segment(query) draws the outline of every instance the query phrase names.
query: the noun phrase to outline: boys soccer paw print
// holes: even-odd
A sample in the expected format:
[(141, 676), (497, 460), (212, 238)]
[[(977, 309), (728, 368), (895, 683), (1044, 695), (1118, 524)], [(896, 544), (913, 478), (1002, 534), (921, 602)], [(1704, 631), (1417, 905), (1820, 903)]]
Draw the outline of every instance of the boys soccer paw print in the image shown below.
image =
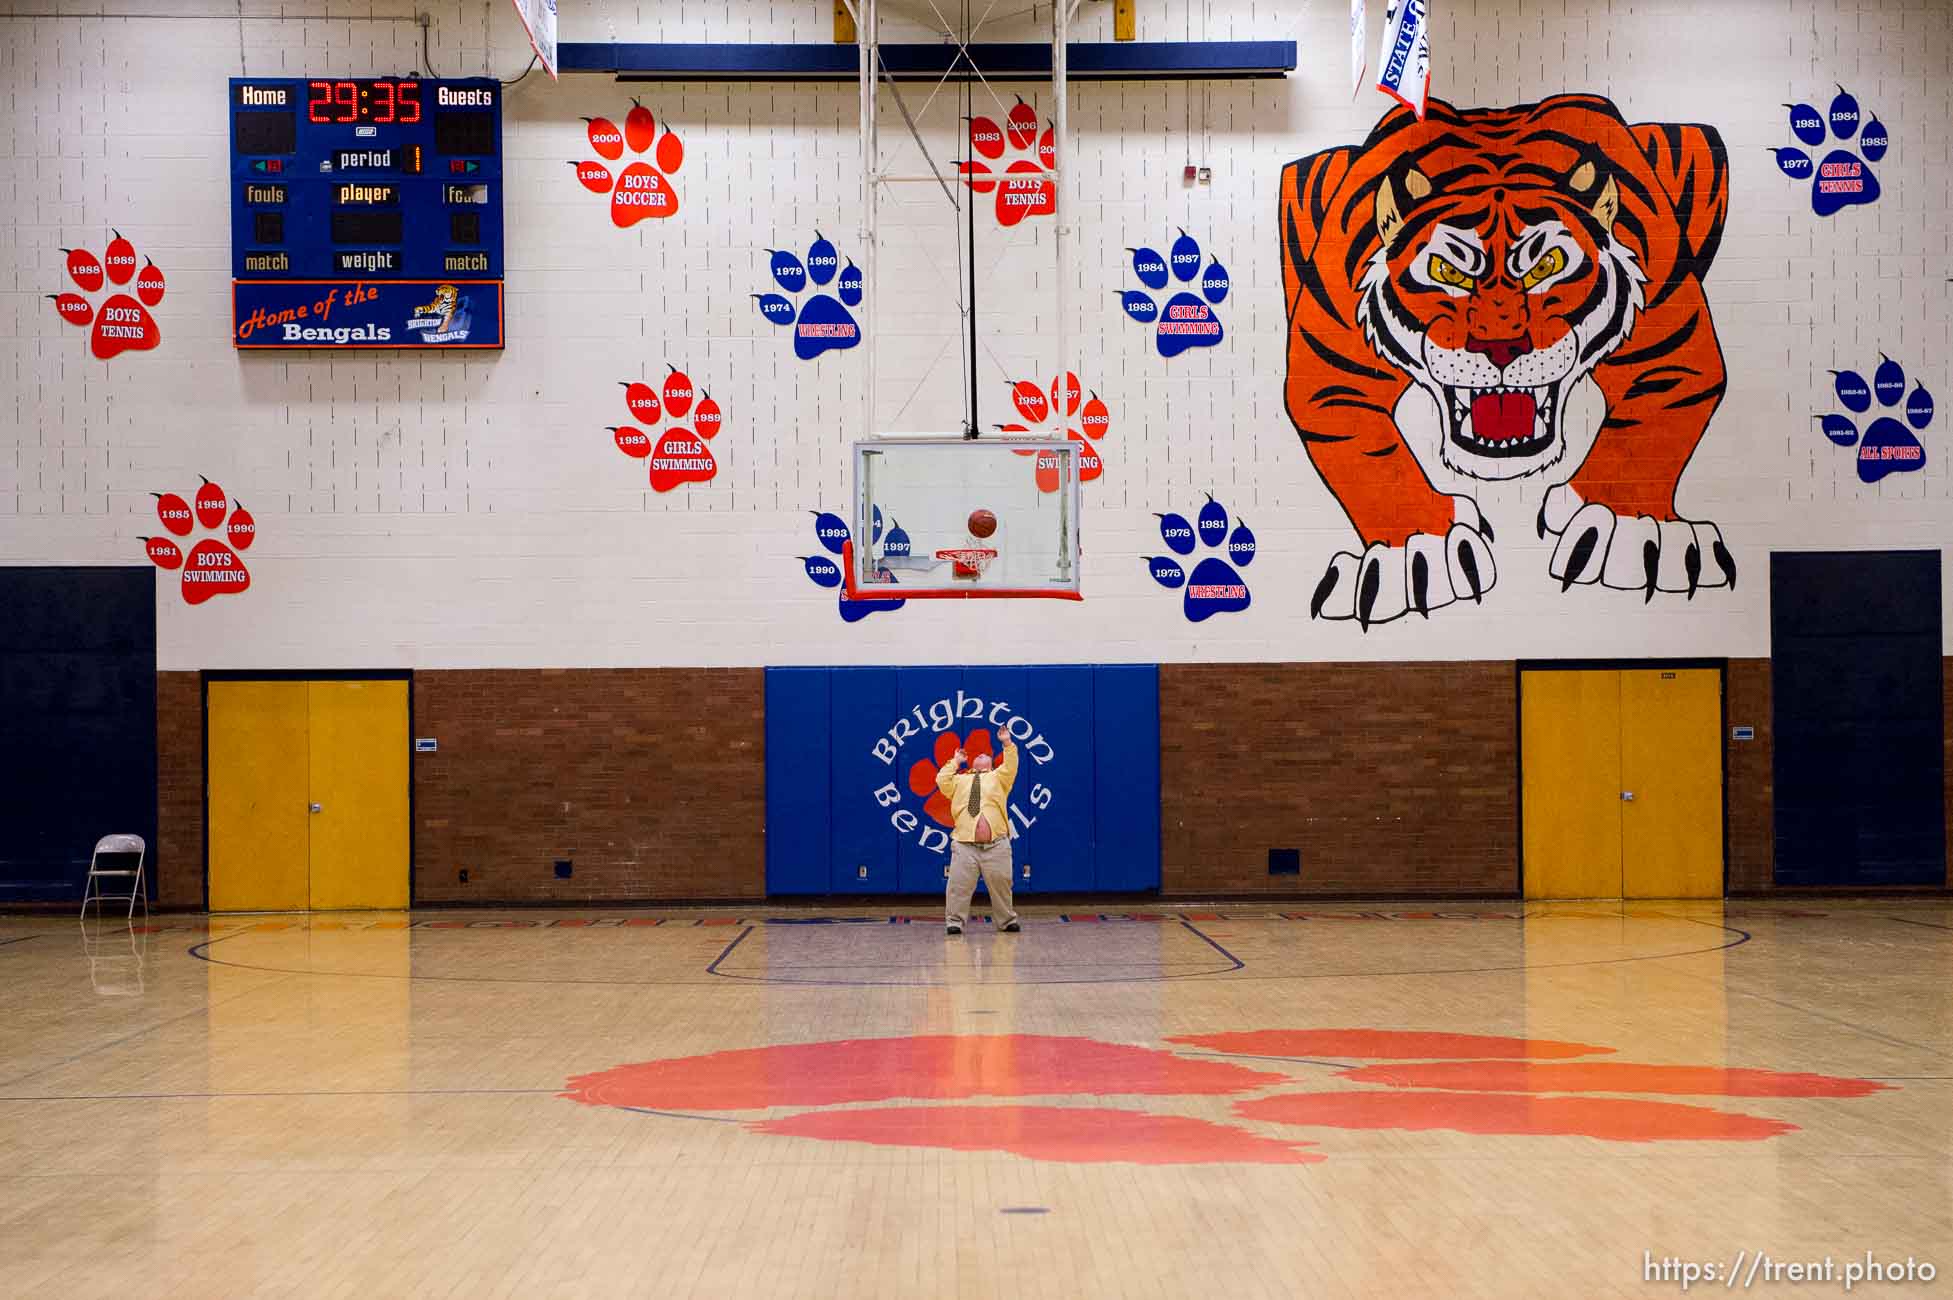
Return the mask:
[[(145, 258), (139, 271), (135, 247), (115, 230), (102, 258), (85, 248), (64, 249), (68, 279), (83, 293), (48, 294), (62, 320), (79, 327), (93, 327), (88, 340), (94, 356), (105, 361), (123, 352), (155, 349), (161, 333), (148, 308), (158, 305), (166, 292), (163, 272)], [(117, 291), (98, 305), (91, 296), (107, 286), (127, 286), (133, 281), (134, 296)]]
[(158, 519), (169, 534), (186, 539), (199, 528), (212, 533), (222, 528), (222, 537), (207, 536), (195, 542), (186, 556), (181, 546), (167, 537), (141, 536), (147, 557), (161, 570), (181, 572), (181, 591), (186, 604), (199, 605), (216, 596), (241, 593), (251, 585), (249, 575), (238, 552), (248, 549), (255, 538), (255, 520), (245, 508), (229, 499), (222, 488), (206, 478), (191, 502), (176, 493), (156, 493)]
[[(622, 129), (606, 117), (586, 118), (587, 136), (592, 148), (604, 159), (617, 163), (627, 148), (634, 157), (616, 176), (604, 162), (589, 160), (572, 163), (579, 181), (593, 193), (610, 196), (612, 223), (625, 229), (647, 219), (663, 219), (677, 215), (680, 200), (670, 178), (683, 166), (684, 144), (668, 125), (660, 136), (652, 113), (634, 99)], [(647, 162), (640, 156), (650, 149), (654, 162)]]
[[(861, 329), (849, 309), (861, 306), (864, 294), (863, 275), (851, 260), (843, 268), (835, 246), (816, 231), (804, 262), (789, 251), (770, 249), (770, 271), (777, 286), (791, 297), (776, 293), (752, 294), (763, 317), (775, 326), (793, 328), (794, 353), (800, 360), (811, 360), (829, 351), (853, 348), (861, 341)], [(809, 285), (826, 286), (838, 277), (837, 297), (821, 291), (802, 301), (799, 297)]]
[[(1863, 113), (1857, 100), (1840, 85), (1826, 114), (1807, 104), (1788, 105), (1790, 130), (1803, 145), (1817, 147), (1830, 142), (1835, 146), (1818, 161), (1797, 147), (1773, 148), (1779, 169), (1793, 180), (1810, 182), (1813, 212), (1820, 217), (1830, 217), (1850, 206), (1868, 205), (1880, 198), (1881, 188), (1869, 165), (1882, 161), (1889, 146), (1889, 133), (1881, 120)], [(1855, 140), (1856, 152), (1846, 146)]]
[[(1925, 467), (1926, 453), (1915, 433), (1926, 431), (1936, 416), (1933, 395), (1916, 381), (1910, 396), (1906, 395), (1907, 374), (1900, 364), (1883, 355), (1870, 384), (1855, 370), (1833, 371), (1836, 399), (1850, 414), (1831, 413), (1821, 417), (1821, 430), (1833, 445), (1856, 448), (1857, 475), (1864, 483), (1876, 483), (1891, 474), (1913, 472)], [(1881, 412), (1861, 433), (1855, 417), (1870, 414), (1875, 401)], [(1904, 423), (1895, 418), (1903, 398)]]
[[(1132, 272), (1148, 292), (1127, 291), (1120, 295), (1123, 310), (1135, 322), (1154, 325), (1155, 347), (1161, 357), (1170, 359), (1190, 349), (1218, 346), (1225, 334), (1216, 310), (1231, 288), (1226, 268), (1215, 258), (1204, 262), (1201, 247), (1183, 228), (1165, 258), (1149, 247), (1130, 248)], [(1175, 284), (1189, 286), (1175, 289), (1162, 305), (1155, 296)]]

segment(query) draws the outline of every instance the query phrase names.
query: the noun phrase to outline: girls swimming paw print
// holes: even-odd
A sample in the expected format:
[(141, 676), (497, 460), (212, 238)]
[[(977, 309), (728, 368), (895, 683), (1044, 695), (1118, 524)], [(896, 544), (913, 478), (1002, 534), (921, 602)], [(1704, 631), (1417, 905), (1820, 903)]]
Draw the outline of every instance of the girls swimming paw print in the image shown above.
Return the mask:
[[(861, 329), (849, 310), (863, 302), (864, 286), (862, 272), (850, 261), (843, 267), (834, 245), (816, 231), (805, 261), (784, 250), (767, 250), (771, 256), (770, 271), (782, 293), (752, 294), (763, 317), (776, 326), (793, 328), (794, 354), (802, 360), (811, 360), (829, 351), (853, 348), (861, 341)], [(819, 292), (802, 301), (799, 297), (809, 285), (826, 286), (839, 276), (835, 295)]]
[[(1910, 396), (1905, 395), (1907, 375), (1900, 364), (1883, 355), (1869, 386), (1861, 374), (1851, 370), (1833, 372), (1836, 399), (1851, 415), (1834, 413), (1821, 417), (1822, 432), (1834, 445), (1857, 448), (1857, 473), (1862, 482), (1875, 483), (1891, 474), (1918, 471), (1926, 462), (1925, 451), (1915, 433), (1927, 430), (1935, 416), (1935, 404), (1930, 392), (1917, 382)], [(1875, 401), (1882, 411), (1861, 434), (1853, 415), (1863, 416), (1871, 412)], [(1903, 397), (1904, 423), (1895, 417)]]
[[(1155, 346), (1162, 358), (1171, 358), (1193, 348), (1216, 347), (1225, 335), (1215, 308), (1225, 300), (1230, 287), (1227, 270), (1218, 260), (1203, 261), (1200, 245), (1183, 228), (1166, 257), (1147, 247), (1131, 248), (1133, 273), (1146, 291), (1127, 291), (1120, 295), (1123, 309), (1133, 321), (1155, 325)], [(1175, 289), (1163, 304), (1155, 297), (1177, 284), (1189, 287)]]
[[(1201, 622), (1216, 614), (1246, 610), (1251, 602), (1250, 592), (1236, 566), (1244, 568), (1252, 562), (1256, 548), (1255, 536), (1245, 523), (1237, 522), (1230, 533), (1228, 512), (1209, 494), (1195, 524), (1176, 513), (1159, 514), (1161, 537), (1174, 556), (1147, 556), (1150, 575), (1162, 588), (1184, 591), (1183, 611), (1189, 622)], [(1206, 551), (1188, 576), (1179, 558), (1193, 555), (1198, 546)]]
[[(1773, 148), (1779, 169), (1794, 180), (1812, 182), (1811, 200), (1814, 213), (1821, 218), (1831, 216), (1847, 207), (1872, 204), (1882, 192), (1870, 165), (1881, 161), (1889, 148), (1889, 131), (1876, 117), (1863, 113), (1857, 100), (1840, 86), (1826, 114), (1807, 104), (1788, 105), (1790, 130), (1803, 145), (1816, 147), (1831, 142), (1836, 146), (1819, 161), (1798, 147)], [(1855, 140), (1856, 152), (1843, 146)]]

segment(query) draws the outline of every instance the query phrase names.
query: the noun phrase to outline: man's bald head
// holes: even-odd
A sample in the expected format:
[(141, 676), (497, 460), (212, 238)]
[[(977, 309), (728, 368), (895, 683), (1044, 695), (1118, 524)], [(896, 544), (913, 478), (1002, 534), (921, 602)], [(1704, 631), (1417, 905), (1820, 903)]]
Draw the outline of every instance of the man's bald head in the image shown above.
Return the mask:
[(992, 760), (989, 754), (978, 754), (971, 761), (971, 767), (974, 772), (981, 773), (989, 772), (992, 767)]

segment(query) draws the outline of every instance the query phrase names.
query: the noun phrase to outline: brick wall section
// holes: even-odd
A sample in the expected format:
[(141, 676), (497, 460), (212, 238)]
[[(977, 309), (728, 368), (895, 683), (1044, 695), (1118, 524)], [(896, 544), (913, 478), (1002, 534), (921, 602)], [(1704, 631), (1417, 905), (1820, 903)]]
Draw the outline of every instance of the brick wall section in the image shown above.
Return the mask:
[(158, 837), (153, 856), (158, 906), (201, 908), (204, 900), (204, 796), (202, 687), (199, 672), (159, 672), (157, 676)]
[[(764, 894), (763, 669), (428, 671), (415, 674), (414, 735), (438, 739), (439, 752), (414, 756), (416, 902), (758, 898)], [(572, 879), (557, 880), (552, 864), (563, 857), (574, 861)], [(460, 868), (469, 869), (470, 884), (458, 883)]]
[(1733, 894), (1774, 888), (1774, 845), (1771, 665), (1768, 659), (1731, 659), (1726, 679), (1726, 713), (1729, 726), (1754, 726), (1755, 740), (1741, 743), (1725, 737), (1727, 773), (1726, 818), (1728, 857), (1727, 889)]
[[(1433, 664), (1162, 665), (1161, 672), (1163, 891), (1170, 896), (1215, 893), (1513, 893), (1517, 882), (1516, 674), (1510, 661)], [(1267, 853), (1272, 846), (1301, 849), (1301, 876), (1269, 876)]]

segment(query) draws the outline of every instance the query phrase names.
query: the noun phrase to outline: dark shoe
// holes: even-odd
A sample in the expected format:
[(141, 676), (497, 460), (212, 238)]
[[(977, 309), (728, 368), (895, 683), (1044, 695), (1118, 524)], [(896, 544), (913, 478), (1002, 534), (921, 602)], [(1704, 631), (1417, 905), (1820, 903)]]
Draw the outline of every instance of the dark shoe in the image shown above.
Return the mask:
[(1002, 927), (1002, 933), (1015, 933), (1020, 932), (1021, 927), (1018, 921), (1013, 920)]
[(962, 927), (954, 924), (950, 924), (946, 926), (946, 934), (952, 936), (960, 936), (963, 932)]

